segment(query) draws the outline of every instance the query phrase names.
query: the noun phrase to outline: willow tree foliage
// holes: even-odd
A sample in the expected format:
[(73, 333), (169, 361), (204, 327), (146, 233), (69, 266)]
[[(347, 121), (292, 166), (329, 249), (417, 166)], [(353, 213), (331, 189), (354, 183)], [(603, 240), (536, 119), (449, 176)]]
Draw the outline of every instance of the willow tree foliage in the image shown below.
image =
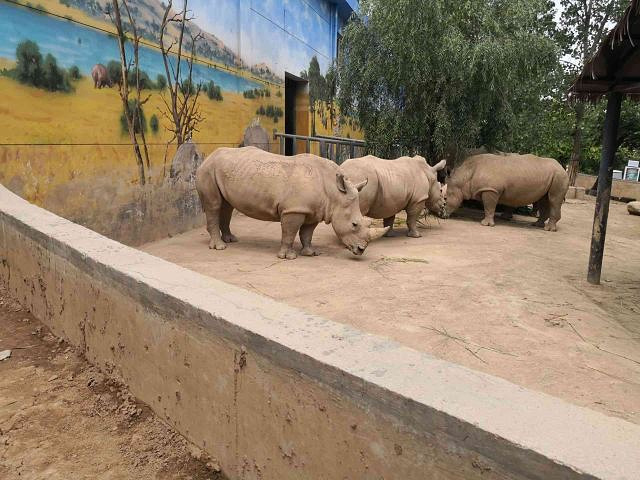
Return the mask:
[(480, 145), (495, 146), (510, 133), (516, 113), (527, 106), (522, 104), (533, 97), (537, 102), (544, 93), (536, 90), (536, 85), (546, 85), (545, 78), (557, 63), (558, 49), (549, 32), (552, 25), (552, 2), (544, 0), (362, 0), (360, 17), (354, 17), (344, 30), (342, 46), (338, 61), (338, 100), (342, 112), (355, 117), (363, 128), (368, 142), (378, 154), (391, 156), (400, 153), (420, 152), (435, 161), (442, 156), (457, 157), (467, 148)]

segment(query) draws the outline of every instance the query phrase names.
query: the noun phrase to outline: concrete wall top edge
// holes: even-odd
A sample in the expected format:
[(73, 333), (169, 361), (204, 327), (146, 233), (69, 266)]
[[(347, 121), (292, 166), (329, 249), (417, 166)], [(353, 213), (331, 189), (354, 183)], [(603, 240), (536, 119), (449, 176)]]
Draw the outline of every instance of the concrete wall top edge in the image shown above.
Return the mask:
[[(390, 413), (409, 426), (422, 422), (428, 426), (431, 417), (440, 415), (459, 425), (451, 431), (473, 432), (465, 446), (490, 457), (499, 456), (505, 461), (504, 452), (494, 452), (496, 446), (485, 440), (496, 437), (496, 444), (512, 452), (514, 461), (522, 456), (518, 452), (528, 452), (542, 462), (549, 461), (585, 475), (579, 478), (637, 479), (640, 471), (640, 426), (569, 404), (559, 399), (514, 385), (502, 379), (441, 360), (391, 341), (299, 310), (191, 271), (118, 243), (33, 205), (0, 186), (0, 225), (16, 225), (46, 248), (51, 248), (76, 264), (83, 263), (99, 273), (107, 272), (112, 281), (122, 283), (133, 296), (135, 291), (148, 302), (149, 308), (169, 309), (187, 316), (203, 318), (216, 335), (230, 336), (232, 341), (246, 341), (249, 352), (257, 346), (259, 354), (280, 365), (295, 366), (303, 373), (334, 389), (346, 387), (343, 393), (354, 395), (348, 387), (355, 384), (368, 385), (357, 394), (360, 401), (377, 405), (400, 405)], [(0, 251), (0, 257), (9, 253)]]

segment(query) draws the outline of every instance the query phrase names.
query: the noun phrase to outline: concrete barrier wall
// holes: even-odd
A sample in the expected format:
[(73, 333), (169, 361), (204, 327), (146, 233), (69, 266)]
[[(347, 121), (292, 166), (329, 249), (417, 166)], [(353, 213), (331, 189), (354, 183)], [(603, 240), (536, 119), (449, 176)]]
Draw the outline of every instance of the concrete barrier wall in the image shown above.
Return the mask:
[[(634, 200), (640, 200), (640, 182), (625, 180), (614, 179), (613, 182), (611, 195), (615, 197), (636, 199)], [(597, 176), (582, 174), (578, 174), (576, 178), (576, 186), (590, 190), (597, 180)]]
[(171, 264), (113, 241), (34, 206), (0, 186), (0, 284), (54, 331), (82, 349), (89, 361), (125, 381), (133, 393), (190, 440), (218, 459), (225, 473), (235, 479), (541, 479), (636, 479), (640, 468), (640, 427), (514, 385), (500, 379), (445, 362), (390, 341), (295, 309)]

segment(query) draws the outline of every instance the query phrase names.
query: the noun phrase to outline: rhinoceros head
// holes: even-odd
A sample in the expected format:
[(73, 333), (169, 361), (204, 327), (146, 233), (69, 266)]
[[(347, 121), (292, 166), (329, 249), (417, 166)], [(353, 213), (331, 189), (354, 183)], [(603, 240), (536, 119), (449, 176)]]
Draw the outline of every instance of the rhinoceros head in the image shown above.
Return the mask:
[(430, 212), (441, 218), (446, 218), (447, 194), (447, 186), (445, 183), (444, 185), (437, 181), (434, 181), (431, 185), (429, 195), (427, 202), (427, 207)]
[(354, 255), (362, 255), (367, 247), (369, 242), (383, 236), (390, 228), (370, 228), (371, 220), (362, 216), (360, 209), (358, 192), (366, 186), (367, 180), (357, 184), (353, 184), (340, 173), (336, 173), (336, 178), (339, 194), (337, 200), (334, 204), (331, 219), (331, 223), (337, 236)]

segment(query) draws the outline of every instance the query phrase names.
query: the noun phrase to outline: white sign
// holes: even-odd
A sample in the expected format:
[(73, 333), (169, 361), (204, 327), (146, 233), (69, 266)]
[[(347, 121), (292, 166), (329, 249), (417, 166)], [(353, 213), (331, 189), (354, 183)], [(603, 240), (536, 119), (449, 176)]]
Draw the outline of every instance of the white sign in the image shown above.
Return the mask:
[(640, 160), (628, 160), (628, 167), (632, 167), (636, 168), (640, 166)]

